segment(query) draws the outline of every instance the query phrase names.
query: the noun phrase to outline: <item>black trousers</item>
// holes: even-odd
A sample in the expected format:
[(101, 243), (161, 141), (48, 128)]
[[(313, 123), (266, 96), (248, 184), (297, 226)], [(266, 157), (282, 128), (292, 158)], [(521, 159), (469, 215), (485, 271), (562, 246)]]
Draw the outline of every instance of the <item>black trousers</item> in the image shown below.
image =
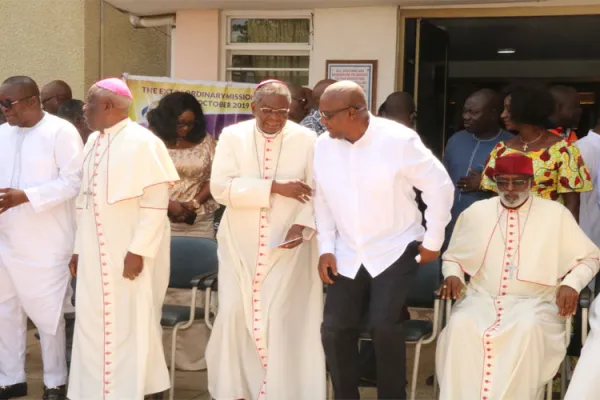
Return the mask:
[(366, 329), (371, 335), (376, 356), (378, 399), (406, 399), (406, 349), (403, 325), (405, 316), (404, 309), (410, 285), (419, 265), (414, 259), (418, 252), (418, 242), (412, 242), (401, 257), (377, 277), (372, 278), (362, 265), (355, 279), (340, 276), (334, 277), (334, 284), (328, 286), (321, 335), (328, 366), (333, 385), (335, 399), (360, 399), (358, 387), (360, 378), (358, 341), (360, 332)]

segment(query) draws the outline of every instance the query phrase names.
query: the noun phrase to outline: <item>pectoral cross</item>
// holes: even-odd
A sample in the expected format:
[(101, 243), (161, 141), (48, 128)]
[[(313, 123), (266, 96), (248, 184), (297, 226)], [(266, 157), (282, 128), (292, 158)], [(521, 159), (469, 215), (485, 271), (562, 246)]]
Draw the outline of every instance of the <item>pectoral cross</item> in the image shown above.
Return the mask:
[(525, 144), (522, 146), (524, 152), (527, 152), (528, 146), (529, 145)]
[(89, 207), (89, 203), (90, 197), (94, 196), (92, 191), (88, 189), (88, 190), (82, 193), (85, 197), (86, 195), (86, 209), (90, 208)]
[(509, 279), (512, 280), (514, 275), (514, 273), (518, 268), (518, 266), (517, 266), (512, 263), (508, 266), (509, 272)]

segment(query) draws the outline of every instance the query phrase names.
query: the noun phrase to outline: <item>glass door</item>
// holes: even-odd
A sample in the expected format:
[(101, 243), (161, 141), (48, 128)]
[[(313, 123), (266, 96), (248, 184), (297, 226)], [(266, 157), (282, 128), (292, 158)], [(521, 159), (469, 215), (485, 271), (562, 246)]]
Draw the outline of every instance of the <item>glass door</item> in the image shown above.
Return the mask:
[(426, 146), (430, 148), (436, 156), (442, 158), (446, 140), (446, 123), (449, 37), (446, 31), (424, 19), (407, 19), (405, 27), (404, 90), (412, 94), (415, 101), (417, 113), (416, 128)]

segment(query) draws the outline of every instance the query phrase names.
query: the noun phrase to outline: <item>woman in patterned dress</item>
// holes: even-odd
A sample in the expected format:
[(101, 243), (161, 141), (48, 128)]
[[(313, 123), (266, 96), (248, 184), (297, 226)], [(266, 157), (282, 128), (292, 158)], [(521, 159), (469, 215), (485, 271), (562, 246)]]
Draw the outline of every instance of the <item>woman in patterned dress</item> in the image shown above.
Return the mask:
[[(210, 194), (209, 182), (216, 144), (214, 138), (206, 132), (206, 124), (201, 105), (192, 94), (181, 92), (173, 92), (162, 98), (156, 108), (149, 112), (148, 119), (151, 130), (164, 141), (181, 179), (176, 183), (172, 191), (169, 206), (172, 236), (188, 236), (214, 239), (214, 213), (219, 207)], [(180, 332), (177, 344), (176, 368), (183, 370), (198, 370), (205, 369), (204, 350), (209, 334), (208, 328), (201, 324), (195, 324), (187, 330)], [(190, 290), (169, 289), (164, 303), (189, 306), (191, 299)], [(169, 332), (165, 332), (164, 339), (165, 352), (169, 354), (171, 340)], [(200, 299), (197, 305), (202, 306)]]
[(568, 208), (578, 221), (579, 215), (580, 193), (592, 190), (591, 178), (578, 148), (562, 138), (547, 131), (544, 127), (554, 110), (554, 101), (550, 93), (543, 88), (529, 87), (517, 87), (505, 98), (502, 118), (508, 130), (519, 132), (515, 137), (500, 143), (493, 149), (488, 158), (482, 177), (481, 187), (485, 190), (496, 191), (496, 185), (493, 178), (496, 159), (504, 154), (517, 153), (523, 153), (533, 159), (534, 167), (534, 183), (531, 190), (536, 196), (561, 202)]

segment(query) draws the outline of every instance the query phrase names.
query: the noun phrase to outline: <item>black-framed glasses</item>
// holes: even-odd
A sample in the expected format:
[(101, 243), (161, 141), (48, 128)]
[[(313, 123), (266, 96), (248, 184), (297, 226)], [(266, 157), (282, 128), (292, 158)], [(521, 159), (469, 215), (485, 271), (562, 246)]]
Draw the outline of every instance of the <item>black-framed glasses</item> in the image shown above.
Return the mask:
[(280, 109), (275, 109), (267, 107), (264, 107), (259, 110), (267, 116), (274, 116), (287, 117), (289, 113), (289, 109), (288, 108)]
[(58, 98), (58, 95), (53, 95), (55, 96), (51, 96), (45, 99), (43, 99), (42, 98), (41, 103), (44, 104), (49, 101), (55, 98)]
[(0, 100), (0, 107), (1, 107), (8, 110), (12, 109), (12, 107), (20, 102), (21, 102), (30, 98), (34, 97), (36, 96), (31, 95), (21, 99), (12, 101), (13, 100), (8, 99), (4, 100)]
[(498, 189), (507, 190), (512, 183), (512, 187), (516, 190), (523, 190), (527, 188), (529, 184), (529, 180), (527, 179), (509, 179), (499, 178), (501, 179), (496, 179), (496, 184)]
[(307, 101), (308, 100), (304, 98), (300, 98), (292, 97), (292, 100), (294, 100), (301, 103), (306, 103)]
[(330, 120), (338, 114), (342, 112), (347, 110), (354, 109), (358, 111), (360, 111), (364, 109), (364, 107), (362, 107), (349, 106), (337, 110), (329, 111), (320, 111), (319, 110), (320, 116), (326, 120)]
[(181, 129), (186, 128), (193, 129), (196, 124), (196, 121), (195, 120), (191, 121), (177, 122), (176, 127)]

